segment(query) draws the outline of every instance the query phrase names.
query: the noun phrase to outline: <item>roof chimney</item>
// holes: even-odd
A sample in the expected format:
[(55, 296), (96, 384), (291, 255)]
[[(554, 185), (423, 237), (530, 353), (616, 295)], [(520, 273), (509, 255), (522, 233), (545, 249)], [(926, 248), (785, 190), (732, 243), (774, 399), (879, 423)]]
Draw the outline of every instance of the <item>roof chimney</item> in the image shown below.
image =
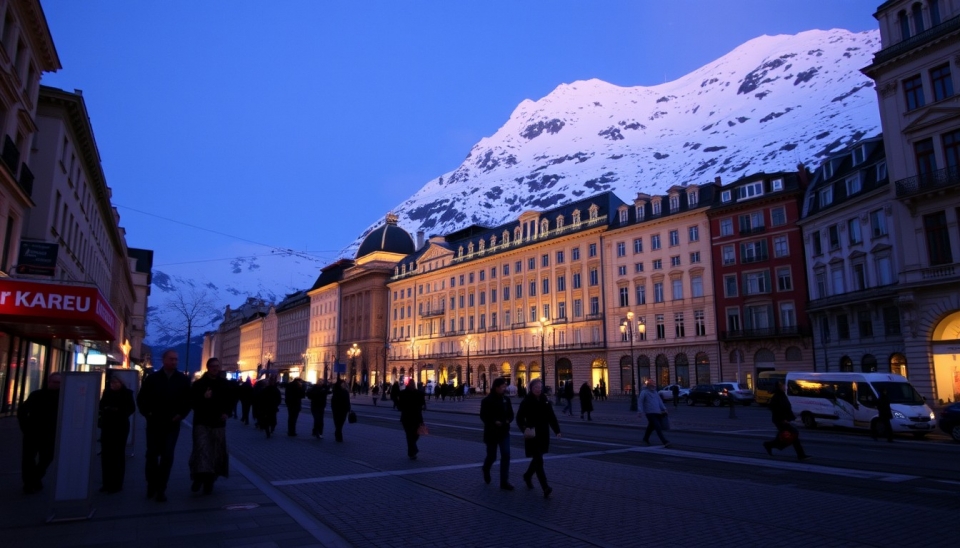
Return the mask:
[(422, 230), (418, 230), (417, 233), (417, 245), (416, 249), (419, 250), (423, 248), (425, 242), (424, 241), (425, 232)]

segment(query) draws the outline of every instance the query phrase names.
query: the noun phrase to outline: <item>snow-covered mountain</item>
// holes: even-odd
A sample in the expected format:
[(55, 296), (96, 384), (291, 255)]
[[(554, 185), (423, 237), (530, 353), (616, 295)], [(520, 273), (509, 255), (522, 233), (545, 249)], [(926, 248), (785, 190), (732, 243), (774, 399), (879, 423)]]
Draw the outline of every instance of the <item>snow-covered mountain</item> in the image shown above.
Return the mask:
[(879, 112), (873, 82), (858, 71), (869, 64), (880, 44), (878, 31), (858, 33), (835, 29), (827, 31), (814, 30), (795, 35), (763, 36), (749, 41), (723, 57), (675, 81), (654, 86), (620, 87), (596, 79), (564, 84), (537, 101), (524, 100), (495, 134), (478, 142), (457, 169), (433, 179), (395, 209), (401, 225), (411, 233), (445, 234), (474, 223), (493, 226), (514, 218), (526, 209), (546, 209), (610, 189), (629, 202), (639, 193), (662, 193), (675, 184), (712, 181), (719, 175), (725, 183), (754, 172), (796, 169), (798, 162), (814, 167), (822, 156), (880, 132)]
[[(522, 101), (497, 133), (476, 143), (459, 167), (432, 180), (394, 209), (401, 226), (413, 234), (422, 229), (428, 234), (447, 234), (471, 224), (494, 226), (517, 217), (523, 210), (551, 208), (611, 189), (629, 203), (638, 193), (661, 194), (675, 184), (711, 182), (719, 175), (725, 184), (752, 173), (795, 169), (800, 162), (813, 168), (823, 156), (881, 131), (874, 83), (858, 71), (870, 62), (880, 43), (878, 31), (858, 33), (835, 29), (827, 31), (814, 30), (794, 35), (764, 36), (751, 40), (719, 59), (675, 81), (654, 86), (620, 87), (596, 79), (561, 85), (543, 99)], [(184, 273), (154, 271), (151, 318), (154, 323), (176, 322), (164, 304), (170, 296), (189, 288), (205, 289), (219, 312), (201, 326), (194, 325), (194, 334), (216, 327), (225, 305), (238, 306), (249, 296), (276, 302), (287, 293), (310, 286), (322, 266), (302, 256), (281, 253), (259, 259), (237, 261), (220, 271), (206, 267), (203, 281)], [(382, 222), (372, 219), (375, 223), (353, 243), (345, 242), (344, 256), (352, 256), (363, 237)], [(149, 342), (160, 347), (176, 342), (151, 329)]]

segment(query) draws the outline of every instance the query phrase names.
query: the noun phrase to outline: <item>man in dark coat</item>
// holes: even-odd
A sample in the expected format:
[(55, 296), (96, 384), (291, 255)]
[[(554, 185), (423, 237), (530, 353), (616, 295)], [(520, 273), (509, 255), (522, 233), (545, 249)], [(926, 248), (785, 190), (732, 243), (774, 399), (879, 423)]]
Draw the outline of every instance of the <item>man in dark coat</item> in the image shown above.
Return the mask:
[(572, 406), (572, 402), (574, 398), (574, 390), (572, 380), (568, 380), (564, 385), (563, 394), (563, 398), (567, 400), (567, 402), (562, 411), (562, 412), (573, 416)]
[(305, 396), (305, 390), (302, 382), (298, 377), (287, 385), (285, 392), (285, 401), (288, 413), (288, 419), (287, 423), (288, 429), (287, 436), (296, 436), (296, 424), (300, 413), (302, 409), (302, 401)]
[(173, 461), (182, 421), (189, 413), (191, 408), (189, 395), (190, 383), (189, 378), (178, 370), (178, 354), (174, 349), (168, 349), (163, 353), (161, 370), (154, 372), (145, 378), (137, 397), (137, 404), (139, 411), (146, 419), (146, 465), (145, 470), (148, 487), (147, 492), (148, 499), (156, 496), (158, 503), (167, 501), (165, 493)]
[[(524, 398), (520, 405), (516, 416), (517, 426), (524, 435), (525, 456), (532, 458), (530, 464), (523, 476), (524, 481), (528, 489), (533, 489), (532, 478), (535, 473), (543, 490), (544, 498), (548, 498), (552, 492), (552, 488), (548, 484), (544, 469), (544, 462), (543, 455), (549, 451), (549, 436), (551, 428), (558, 438), (561, 437), (560, 427), (548, 397), (543, 393), (543, 385), (540, 378), (530, 382), (528, 395)], [(526, 429), (532, 429), (533, 438), (528, 436)]]
[(805, 452), (799, 440), (799, 431), (789, 422), (796, 419), (788, 398), (784, 390), (783, 381), (778, 381), (773, 395), (768, 405), (772, 414), (772, 420), (778, 431), (777, 437), (763, 443), (766, 452), (772, 456), (772, 448), (782, 449), (787, 446), (783, 442), (785, 436), (789, 436), (799, 460), (806, 460), (810, 458)]
[(491, 477), (490, 470), (496, 459), (497, 451), (499, 446), (501, 459), (500, 468), (500, 489), (509, 491), (515, 489), (509, 482), (510, 445), (509, 426), (514, 418), (514, 414), (510, 398), (504, 395), (507, 381), (501, 377), (494, 380), (490, 394), (481, 400), (480, 411), (480, 418), (484, 425), (483, 434), (483, 440), (486, 446), (486, 456), (482, 468), (484, 480), (487, 484), (491, 483)]
[[(893, 434), (891, 421), (893, 417), (889, 396), (886, 389), (882, 389), (877, 403), (878, 419), (880, 425), (882, 425), (884, 432), (889, 443), (893, 443)], [(877, 434), (877, 430), (873, 428), (872, 433), (874, 441), (878, 440)]]
[(395, 381), (391, 387), (390, 394), (390, 398), (393, 403), (393, 409), (398, 409), (399, 395), (401, 391), (399, 381)]
[(593, 406), (592, 402), (593, 398), (593, 392), (589, 387), (588, 383), (584, 382), (579, 391), (579, 395), (581, 410), (581, 419), (584, 419), (584, 414), (586, 414), (587, 420), (592, 421), (591, 414), (593, 410)]
[(102, 481), (100, 492), (109, 493), (115, 493), (121, 491), (125, 475), (126, 445), (130, 427), (130, 417), (135, 411), (134, 397), (132, 391), (124, 385), (119, 375), (111, 375), (99, 404), (100, 420), (100, 432)]
[(249, 378), (245, 378), (243, 382), (239, 387), (238, 392), (242, 411), (241, 420), (242, 424), (249, 424), (249, 417), (251, 405), (253, 401), (254, 393), (253, 386)]
[(196, 493), (203, 486), (204, 494), (211, 494), (216, 477), (228, 477), (228, 459), (225, 436), (226, 428), (226, 421), (233, 406), (231, 385), (220, 375), (220, 361), (216, 358), (209, 358), (206, 365), (207, 372), (190, 387), (191, 401), (194, 414), (193, 423), (193, 447), (189, 462), (192, 482), (191, 490)]
[(318, 439), (323, 439), (323, 425), (325, 410), (327, 403), (327, 399), (330, 393), (330, 389), (325, 379), (323, 379), (310, 390), (307, 396), (311, 403), (311, 413), (314, 422), (313, 424), (312, 435)]
[(255, 407), (257, 414), (257, 419), (259, 427), (265, 431), (267, 438), (270, 438), (276, 427), (277, 423), (277, 415), (282, 399), (282, 395), (277, 385), (277, 380), (275, 375), (271, 375), (265, 380), (258, 382), (256, 388), (263, 387), (255, 396)]
[(331, 408), (335, 430), (335, 441), (339, 442), (343, 442), (343, 435), (342, 430), (348, 414), (351, 408), (350, 400), (350, 396), (343, 384), (343, 380), (338, 380), (333, 388), (331, 400)]
[(61, 377), (59, 373), (51, 373), (47, 380), (47, 386), (31, 393), (18, 409), (17, 417), (23, 435), (22, 452), (22, 469), (23, 490), (25, 494), (35, 493), (43, 489), (42, 480), (47, 469), (53, 460), (57, 427)]
[(423, 424), (423, 412), (426, 407), (426, 403), (424, 395), (417, 390), (413, 381), (410, 381), (405, 389), (400, 392), (398, 406), (401, 414), (400, 419), (406, 437), (408, 457), (412, 460), (416, 460), (418, 451), (417, 442), (419, 438), (418, 428)]

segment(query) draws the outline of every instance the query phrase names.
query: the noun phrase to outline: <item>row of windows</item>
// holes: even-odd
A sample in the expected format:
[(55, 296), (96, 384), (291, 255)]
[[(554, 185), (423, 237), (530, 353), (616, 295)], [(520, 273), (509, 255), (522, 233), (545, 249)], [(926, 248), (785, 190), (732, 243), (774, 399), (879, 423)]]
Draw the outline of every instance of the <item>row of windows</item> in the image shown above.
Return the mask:
[[(953, 96), (954, 92), (950, 65), (947, 63), (931, 69), (928, 73), (932, 101), (937, 102)], [(924, 91), (923, 74), (917, 74), (903, 80), (903, 88), (906, 110), (910, 111), (925, 106), (926, 98)]]
[[(740, 234), (748, 234), (764, 230), (766, 226), (765, 211), (763, 210), (740, 215), (735, 219), (737, 220)], [(787, 224), (785, 207), (777, 207), (769, 210), (770, 218), (770, 226), (775, 227), (782, 226)], [(734, 217), (720, 219), (720, 236), (722, 237), (734, 235)]]
[[(698, 251), (689, 253), (689, 264), (697, 264), (701, 263), (701, 253)], [(669, 257), (670, 267), (677, 267), (682, 266), (681, 255), (679, 255)], [(663, 270), (663, 259), (656, 259), (651, 262), (652, 270)], [(627, 276), (628, 265), (618, 265), (617, 270), (618, 276)], [(645, 271), (644, 262), (636, 262), (634, 265), (634, 273), (641, 273)]]
[[(818, 204), (821, 209), (830, 206), (834, 201), (834, 189), (832, 184), (826, 186), (818, 191), (816, 197), (811, 195), (808, 204), (812, 209), (814, 199), (818, 199)], [(846, 177), (843, 182), (848, 197), (858, 193), (862, 190), (862, 183), (861, 174), (859, 171)], [(887, 178), (886, 162), (880, 162), (875, 167), (877, 182)], [(832, 162), (825, 162), (823, 167), (825, 178), (832, 178)], [(862, 146), (860, 148), (854, 150), (862, 150)], [(856, 153), (853, 158), (857, 158)]]
[[(655, 340), (667, 339), (667, 327), (665, 321), (666, 317), (665, 314), (656, 314), (654, 317), (654, 323), (651, 327), (651, 334)], [(673, 315), (673, 334), (675, 339), (681, 339), (687, 337), (685, 318), (685, 312), (675, 312)], [(693, 318), (694, 336), (704, 336), (707, 334), (705, 314), (704, 310), (695, 310)], [(628, 324), (624, 323), (621, 327), (621, 342), (630, 342), (631, 332), (627, 330)], [(639, 332), (635, 335), (633, 340), (643, 341), (649, 339), (645, 329), (643, 332)]]
[(929, 27), (931, 28), (941, 23), (939, 0), (927, 0), (927, 10), (929, 17), (928, 21), (929, 25), (926, 24), (923, 14), (923, 6), (920, 2), (916, 2), (910, 7), (909, 14), (907, 10), (901, 10), (898, 14), (898, 25), (901, 35), (901, 41), (923, 32)]
[(850, 262), (848, 270), (846, 263), (832, 265), (828, 273), (826, 267), (820, 267), (814, 270), (814, 298), (817, 299), (845, 293), (849, 291), (858, 291), (870, 288), (875, 285), (883, 286), (895, 283), (892, 267), (892, 260), (888, 252), (874, 257), (875, 271), (875, 284), (871, 284), (866, 259), (862, 257)]
[[(727, 331), (734, 332), (775, 329), (774, 307), (770, 304), (755, 305), (740, 307), (727, 307), (725, 311)], [(796, 305), (792, 302), (778, 302), (776, 309), (779, 319), (779, 328), (784, 329), (797, 328)]]
[[(680, 235), (679, 230), (672, 230), (668, 232), (669, 246), (672, 247), (680, 245)], [(690, 243), (699, 241), (699, 226), (693, 226), (688, 228), (688, 241)], [(660, 234), (655, 234), (650, 236), (650, 244), (651, 250), (658, 250), (662, 248), (661, 239)], [(623, 257), (627, 255), (627, 245), (626, 241), (616, 242), (616, 257)], [(643, 253), (644, 249), (642, 236), (633, 240), (633, 253), (638, 254)]]
[[(699, 194), (698, 190), (694, 188), (689, 188), (686, 193), (689, 208), (697, 207), (699, 199)], [(652, 216), (660, 216), (662, 213), (662, 198), (657, 196), (650, 199)], [(635, 205), (636, 221), (642, 221), (645, 219), (646, 205), (646, 200), (638, 200)], [(675, 213), (680, 210), (680, 194), (672, 194), (668, 196), (670, 212)], [(628, 210), (624, 208), (619, 211), (619, 219), (622, 224), (628, 222)]]
[[(822, 342), (831, 342), (835, 334), (838, 341), (851, 340), (851, 326), (855, 326), (860, 339), (876, 337), (872, 312), (868, 310), (858, 310), (855, 315), (839, 314), (833, 318), (836, 329), (831, 329), (831, 317), (825, 316), (820, 318), (819, 325)], [(901, 331), (899, 311), (896, 306), (888, 306), (881, 309), (883, 328), (883, 335), (888, 336), (900, 335)]]
[[(825, 234), (829, 251), (839, 250), (841, 246), (841, 239), (840, 232), (845, 227), (849, 246), (863, 243), (863, 231), (859, 217), (850, 219), (844, 224), (833, 224), (827, 228)], [(869, 216), (871, 233), (873, 238), (879, 238), (888, 235), (885, 213), (881, 208), (870, 212)], [(824, 250), (823, 243), (823, 236), (820, 230), (810, 232), (810, 237), (812, 248), (812, 255), (815, 257), (823, 254)]]
[[(723, 280), (724, 296), (729, 298), (742, 296), (749, 296), (771, 294), (774, 290), (770, 269), (753, 271), (740, 274), (725, 274)], [(793, 291), (792, 272), (791, 266), (775, 268), (776, 291), (781, 292)]]

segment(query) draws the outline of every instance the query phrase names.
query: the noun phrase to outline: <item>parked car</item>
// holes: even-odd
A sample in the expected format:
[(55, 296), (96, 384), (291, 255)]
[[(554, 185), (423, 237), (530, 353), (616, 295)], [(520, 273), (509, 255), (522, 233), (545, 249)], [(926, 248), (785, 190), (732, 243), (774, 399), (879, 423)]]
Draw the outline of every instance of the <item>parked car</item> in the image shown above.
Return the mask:
[[(679, 385), (673, 384), (667, 386), (663, 389), (661, 389), (658, 393), (663, 401), (672, 401), (673, 397), (673, 387)], [(679, 389), (678, 399), (681, 401), (686, 401), (688, 396), (690, 392), (690, 388), (678, 387)]]
[(745, 387), (743, 384), (735, 382), (722, 382), (715, 385), (726, 393), (729, 399), (735, 403), (747, 406), (755, 401), (755, 397), (753, 392)]
[(687, 404), (693, 406), (698, 403), (701, 403), (718, 407), (727, 401), (728, 396), (721, 388), (716, 385), (710, 384), (701, 384), (696, 386), (688, 392)]
[(956, 402), (946, 407), (941, 411), (938, 422), (939, 428), (951, 436), (954, 441), (960, 442), (960, 402)]

